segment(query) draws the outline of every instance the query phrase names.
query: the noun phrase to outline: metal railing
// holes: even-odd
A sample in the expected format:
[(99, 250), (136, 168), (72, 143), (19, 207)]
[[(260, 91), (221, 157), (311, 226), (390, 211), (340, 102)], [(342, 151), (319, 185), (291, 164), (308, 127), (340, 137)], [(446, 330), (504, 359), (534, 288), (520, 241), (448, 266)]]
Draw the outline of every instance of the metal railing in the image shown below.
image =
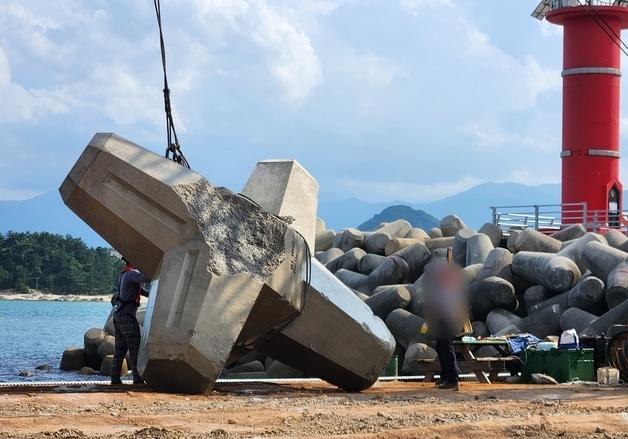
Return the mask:
[(553, 10), (568, 7), (575, 7), (587, 5), (598, 6), (628, 6), (628, 0), (550, 0), (550, 9)]
[(583, 224), (587, 230), (596, 232), (608, 229), (617, 229), (624, 232), (628, 232), (628, 211), (614, 212), (595, 210), (589, 210), (586, 203), (567, 203), (565, 204), (531, 205), (523, 206), (497, 206), (491, 207), (493, 223), (505, 231), (530, 228), (547, 233), (552, 233), (572, 224)]

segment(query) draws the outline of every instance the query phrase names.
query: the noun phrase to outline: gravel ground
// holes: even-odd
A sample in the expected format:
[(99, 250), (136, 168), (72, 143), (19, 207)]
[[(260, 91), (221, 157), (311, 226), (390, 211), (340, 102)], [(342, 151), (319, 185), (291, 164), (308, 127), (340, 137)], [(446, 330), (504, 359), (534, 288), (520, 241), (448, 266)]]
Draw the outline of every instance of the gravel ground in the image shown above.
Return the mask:
[(330, 436), (388, 438), (510, 437), (617, 438), (628, 438), (628, 388), (605, 388), (578, 386), (520, 386), (464, 384), (460, 392), (436, 390), (430, 383), (378, 383), (374, 388), (360, 394), (348, 394), (326, 384), (290, 385), (221, 385), (209, 396), (170, 395), (149, 391), (115, 391), (107, 387), (46, 389), (0, 389), (5, 394), (0, 397), (0, 438), (208, 438), (299, 437), (322, 438)]

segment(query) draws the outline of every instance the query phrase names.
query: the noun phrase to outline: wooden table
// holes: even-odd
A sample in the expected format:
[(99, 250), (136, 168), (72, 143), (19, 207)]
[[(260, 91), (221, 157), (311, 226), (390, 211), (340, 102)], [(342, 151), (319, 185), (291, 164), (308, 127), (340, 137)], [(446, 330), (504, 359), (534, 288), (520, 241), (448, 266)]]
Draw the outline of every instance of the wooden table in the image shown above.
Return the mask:
[[(464, 358), (457, 364), (463, 372), (470, 371), (474, 373), (480, 383), (491, 384), (491, 381), (496, 379), (499, 373), (507, 371), (507, 364), (515, 362), (519, 363), (519, 357), (512, 355), (507, 341), (503, 339), (485, 339), (481, 340), (468, 341), (456, 340), (454, 342), (455, 351)], [(440, 363), (436, 360), (418, 360), (419, 371), (425, 374), (425, 381), (430, 381), (434, 379), (434, 375), (440, 371)], [(482, 357), (478, 358), (473, 354), (472, 349), (482, 346), (490, 346), (496, 349), (499, 355), (498, 357)]]

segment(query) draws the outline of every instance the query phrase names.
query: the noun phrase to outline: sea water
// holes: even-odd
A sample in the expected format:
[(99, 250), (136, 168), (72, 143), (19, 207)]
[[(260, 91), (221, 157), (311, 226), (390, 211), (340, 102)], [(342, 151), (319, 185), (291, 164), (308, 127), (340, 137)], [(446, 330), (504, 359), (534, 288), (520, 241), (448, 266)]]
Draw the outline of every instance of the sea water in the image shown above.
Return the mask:
[[(94, 327), (102, 328), (111, 309), (111, 305), (107, 302), (21, 301), (0, 301), (0, 382), (67, 381), (91, 379), (105, 379), (105, 377), (92, 377), (58, 370), (63, 350), (70, 346), (83, 347), (83, 335), (87, 329)], [(24, 370), (35, 373), (32, 377), (19, 377), (18, 373)], [(51, 371), (37, 371), (35, 367), (46, 364), (51, 367)]]

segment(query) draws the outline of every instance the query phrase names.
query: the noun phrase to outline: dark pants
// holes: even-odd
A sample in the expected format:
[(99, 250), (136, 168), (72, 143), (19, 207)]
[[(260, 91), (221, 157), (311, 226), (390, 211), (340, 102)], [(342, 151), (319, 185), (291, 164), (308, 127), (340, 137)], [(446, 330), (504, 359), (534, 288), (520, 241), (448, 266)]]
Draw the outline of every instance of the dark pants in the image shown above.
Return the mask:
[(137, 359), (139, 351), (141, 336), (139, 325), (135, 313), (115, 313), (113, 320), (115, 331), (115, 351), (112, 368), (112, 379), (119, 379), (121, 371), (122, 364), (128, 350), (129, 353), (129, 361), (128, 368), (133, 371), (133, 377), (135, 381), (142, 380), (137, 370)]
[(457, 364), (456, 355), (452, 338), (438, 338), (436, 345), (436, 349), (441, 366), (441, 371), (440, 376), (442, 381), (449, 383), (453, 383), (458, 382), (459, 369)]

